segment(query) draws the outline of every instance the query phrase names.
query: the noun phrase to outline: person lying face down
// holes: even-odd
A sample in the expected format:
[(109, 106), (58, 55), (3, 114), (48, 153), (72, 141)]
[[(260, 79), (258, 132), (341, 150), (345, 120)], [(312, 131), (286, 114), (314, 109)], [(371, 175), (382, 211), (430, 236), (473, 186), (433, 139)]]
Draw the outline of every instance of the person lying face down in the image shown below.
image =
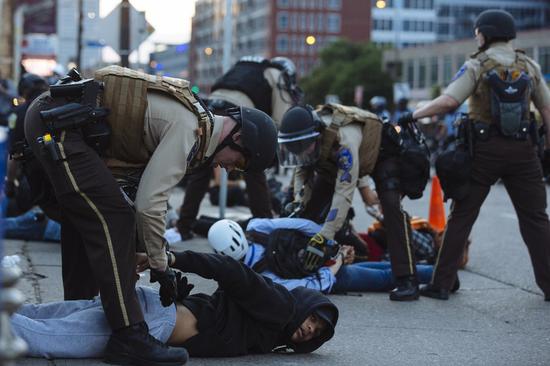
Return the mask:
[[(290, 291), (255, 272), (241, 263), (227, 256), (186, 251), (169, 255), (171, 267), (217, 281), (219, 288), (211, 295), (199, 293), (188, 295), (189, 289), (185, 278), (180, 278), (178, 286), (180, 293), (176, 306), (166, 308), (161, 305), (158, 291), (147, 287), (140, 287), (136, 289), (150, 333), (160, 341), (172, 346), (185, 347), (190, 356), (213, 357), (236, 356), (255, 353), (268, 353), (278, 349), (292, 350), (297, 353), (306, 353), (314, 351), (333, 336), (338, 317), (338, 309), (328, 298), (317, 291), (301, 287)], [(108, 340), (111, 332), (102, 309), (100, 298), (92, 300), (65, 301), (46, 304), (28, 304), (21, 307), (13, 316), (11, 321), (13, 332), (29, 344), (29, 356), (52, 358), (87, 358), (102, 357), (109, 347)]]

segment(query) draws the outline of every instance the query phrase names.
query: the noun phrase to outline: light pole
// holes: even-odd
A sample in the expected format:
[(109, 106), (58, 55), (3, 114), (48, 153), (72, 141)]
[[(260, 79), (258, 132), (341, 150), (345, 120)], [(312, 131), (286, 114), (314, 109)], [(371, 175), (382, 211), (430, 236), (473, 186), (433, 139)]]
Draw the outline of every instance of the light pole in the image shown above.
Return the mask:
[[(223, 54), (222, 65), (223, 73), (227, 72), (231, 66), (232, 35), (232, 0), (226, 0), (226, 8), (224, 20), (224, 33)], [(228, 175), (226, 169), (221, 168), (221, 172), (219, 198), (219, 216), (221, 219), (225, 218), (225, 213), (227, 198)]]

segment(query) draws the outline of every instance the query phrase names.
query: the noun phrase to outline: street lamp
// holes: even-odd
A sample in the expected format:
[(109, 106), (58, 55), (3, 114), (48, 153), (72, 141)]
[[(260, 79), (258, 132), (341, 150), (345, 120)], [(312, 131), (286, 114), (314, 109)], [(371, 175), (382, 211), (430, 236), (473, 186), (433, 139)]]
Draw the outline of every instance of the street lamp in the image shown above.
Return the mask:
[(376, 3), (376, 7), (380, 9), (382, 9), (386, 8), (387, 5), (385, 0), (377, 0)]
[(309, 35), (310, 36), (307, 36), (305, 41), (307, 42), (305, 43), (311, 46), (315, 44), (316, 43), (316, 39), (313, 35)]
[(213, 52), (213, 49), (211, 47), (207, 47), (204, 49), (204, 53), (208, 56), (211, 56)]

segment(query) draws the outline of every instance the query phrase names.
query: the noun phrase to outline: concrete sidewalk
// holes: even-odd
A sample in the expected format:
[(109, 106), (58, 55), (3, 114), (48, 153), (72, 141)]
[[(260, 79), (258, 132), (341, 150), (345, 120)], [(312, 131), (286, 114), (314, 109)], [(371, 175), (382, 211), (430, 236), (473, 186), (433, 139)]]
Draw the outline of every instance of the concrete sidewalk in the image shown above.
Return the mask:
[[(502, 186), (495, 186), (483, 208), (472, 235), (471, 259), (466, 270), (460, 272), (461, 290), (447, 302), (423, 298), (413, 303), (398, 303), (389, 301), (386, 293), (353, 294), (346, 296), (330, 296), (338, 306), (341, 315), (334, 338), (315, 353), (307, 355), (267, 355), (220, 359), (191, 359), (190, 365), (457, 365), (550, 365), (550, 301), (545, 303), (534, 281), (527, 252), (520, 238), (512, 207)], [(25, 274), (18, 286), (25, 294), (28, 302), (48, 302), (62, 299), (60, 244), (16, 241), (5, 241), (6, 255), (18, 254), (23, 259), (21, 265)], [(63, 360), (23, 359), (17, 365), (101, 365), (101, 360)], [(209, 250), (205, 238), (196, 238), (191, 241), (174, 244), (174, 250)], [(416, 215), (427, 216), (427, 196), (420, 200), (405, 202), (405, 208)], [(216, 286), (214, 282), (192, 276), (191, 280), (196, 286), (194, 291), (213, 292)], [(358, 201), (354, 201), (357, 213), (356, 226), (363, 231), (370, 223)], [(229, 210), (229, 215), (242, 215), (248, 213), (246, 209)], [(181, 199), (181, 193), (175, 192), (172, 204), (177, 205)], [(205, 204), (205, 212), (215, 214), (216, 209)], [(139, 281), (148, 286), (148, 274)]]

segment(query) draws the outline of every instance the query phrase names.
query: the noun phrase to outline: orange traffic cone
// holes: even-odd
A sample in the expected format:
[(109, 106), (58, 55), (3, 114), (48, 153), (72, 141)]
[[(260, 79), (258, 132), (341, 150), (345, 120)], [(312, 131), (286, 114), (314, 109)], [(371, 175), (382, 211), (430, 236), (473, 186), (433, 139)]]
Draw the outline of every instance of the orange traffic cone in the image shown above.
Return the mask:
[(441, 187), (440, 182), (437, 176), (432, 177), (431, 197), (430, 200), (429, 221), (430, 225), (437, 231), (443, 231), (445, 227), (446, 223), (445, 207), (444, 207), (442, 190)]

